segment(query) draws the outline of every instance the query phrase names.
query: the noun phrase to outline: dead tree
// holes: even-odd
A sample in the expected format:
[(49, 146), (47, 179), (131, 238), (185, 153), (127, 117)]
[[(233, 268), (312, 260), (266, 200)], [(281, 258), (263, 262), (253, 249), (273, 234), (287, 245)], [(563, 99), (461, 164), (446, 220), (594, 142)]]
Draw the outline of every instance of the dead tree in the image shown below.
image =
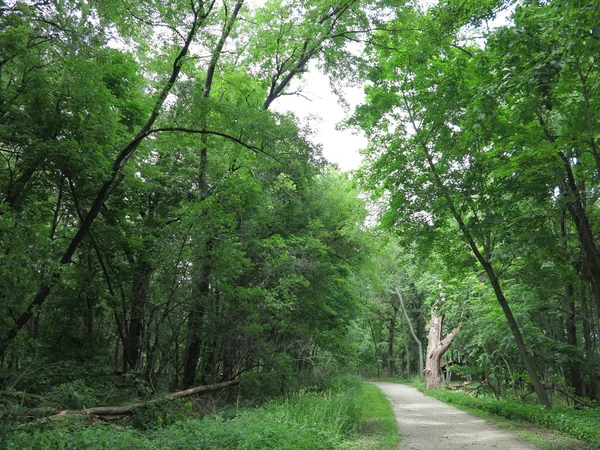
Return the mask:
[(452, 330), (446, 337), (442, 339), (442, 332), (444, 315), (436, 315), (436, 311), (432, 309), (432, 316), (430, 324), (426, 328), (428, 335), (428, 342), (426, 367), (424, 371), (426, 383), (426, 389), (436, 389), (440, 387), (441, 379), (440, 367), (441, 363), (441, 358), (448, 349), (452, 341), (460, 330), (462, 323)]

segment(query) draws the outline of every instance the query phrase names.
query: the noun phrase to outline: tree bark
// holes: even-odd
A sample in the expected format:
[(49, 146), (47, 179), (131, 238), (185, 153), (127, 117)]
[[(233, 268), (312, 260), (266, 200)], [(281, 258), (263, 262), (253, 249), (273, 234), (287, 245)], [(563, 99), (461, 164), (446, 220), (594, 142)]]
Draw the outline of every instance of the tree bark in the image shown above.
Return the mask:
[(431, 321), (427, 328), (428, 334), (428, 338), (427, 359), (425, 371), (426, 389), (430, 390), (439, 388), (441, 380), (440, 367), (441, 358), (448, 349), (452, 341), (461, 329), (461, 323), (454, 329), (443, 339), (441, 339), (444, 315), (437, 317), (433, 310)]
[[(403, 297), (398, 287), (396, 287), (395, 290), (399, 298), (401, 307), (405, 318), (407, 322), (410, 332), (417, 345), (418, 350), (419, 370), (419, 378), (423, 379), (424, 373), (424, 369), (422, 345), (421, 341), (417, 337), (415, 332), (411, 321), (408, 315), (403, 301)], [(407, 362), (407, 367), (409, 367), (408, 364)]]

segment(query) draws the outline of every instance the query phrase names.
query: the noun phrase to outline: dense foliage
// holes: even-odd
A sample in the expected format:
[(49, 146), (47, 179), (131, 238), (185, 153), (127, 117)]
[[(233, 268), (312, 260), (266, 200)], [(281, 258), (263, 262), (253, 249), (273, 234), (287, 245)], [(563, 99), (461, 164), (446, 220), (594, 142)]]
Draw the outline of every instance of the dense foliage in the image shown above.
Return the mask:
[[(389, 25), (403, 32), (381, 31), (368, 49), (364, 75), (367, 81), (365, 103), (358, 108), (348, 124), (362, 128), (370, 138), (360, 176), (364, 184), (383, 202), (382, 223), (400, 237), (405, 250), (418, 256), (419, 277), (431, 266), (432, 281), (427, 288), (448, 301), (440, 310), (435, 295), (428, 301), (451, 320), (465, 322), (450, 352), (455, 371), (468, 378), (482, 380), (500, 397), (508, 390), (524, 396), (532, 385), (541, 403), (550, 407), (547, 389), (552, 388), (599, 400), (598, 336), (600, 308), (597, 285), (599, 273), (597, 132), (598, 128), (598, 39), (596, 25), (600, 13), (597, 2), (531, 2), (513, 6), (499, 2), (480, 4), (444, 2), (427, 9), (400, 9)], [(503, 13), (510, 16), (505, 22), (491, 22), (494, 6), (511, 7)]]
[[(76, 409), (129, 403), (185, 388), (241, 379), (239, 399), (262, 401), (310, 387), (319, 392), (336, 373), (426, 375), (437, 382), (442, 376), (480, 382), (495, 398), (526, 398), (532, 391), (547, 409), (557, 396), (580, 408), (593, 408), (600, 399), (600, 191), (599, 1), (471, 1), (301, 0), (249, 2), (242, 0), (0, 1), (0, 416), (18, 416), (26, 405)], [(210, 434), (193, 439), (240, 448), (252, 448), (247, 432), (278, 448), (334, 448), (348, 431), (344, 419), (320, 434), (315, 423), (330, 420), (325, 394), (306, 394), (287, 404), (273, 404), (237, 417), (184, 419), (171, 428), (186, 442), (198, 424)], [(349, 176), (325, 161), (312, 139), (311, 124), (283, 111), (287, 96), (300, 95), (305, 72), (317, 69), (327, 74), (336, 93), (349, 83), (362, 83), (366, 97), (343, 126), (362, 130), (369, 139), (362, 168)], [(36, 437), (82, 446), (86, 439), (117, 439), (112, 430), (80, 429), (65, 441), (65, 428)], [(435, 337), (446, 352), (439, 368), (419, 368)], [(145, 436), (127, 428), (119, 438), (154, 445), (167, 435)], [(295, 415), (310, 407), (316, 411), (311, 423)], [(340, 414), (356, 426), (352, 404)], [(29, 431), (14, 435), (26, 443)], [(261, 431), (263, 421), (276, 428)]]
[(248, 9), (243, 2), (204, 2), (88, 3), (69, 2), (1, 3), (0, 140), (3, 163), (0, 169), (1, 205), (0, 267), (2, 384), (13, 389), (46, 393), (60, 384), (81, 381), (90, 388), (112, 382), (115, 373), (140, 393), (232, 379), (246, 372), (286, 391), (303, 374), (312, 377), (320, 357), (344, 353), (342, 342), (359, 306), (350, 271), (363, 259), (364, 238), (360, 228), (367, 212), (347, 178), (327, 166), (310, 140), (310, 132), (291, 115), (272, 112), (269, 106), (287, 93), (291, 82), (302, 75), (310, 61), (343, 54), (343, 38), (331, 37), (360, 24), (365, 15), (351, 3), (339, 10), (327, 2), (272, 4)]

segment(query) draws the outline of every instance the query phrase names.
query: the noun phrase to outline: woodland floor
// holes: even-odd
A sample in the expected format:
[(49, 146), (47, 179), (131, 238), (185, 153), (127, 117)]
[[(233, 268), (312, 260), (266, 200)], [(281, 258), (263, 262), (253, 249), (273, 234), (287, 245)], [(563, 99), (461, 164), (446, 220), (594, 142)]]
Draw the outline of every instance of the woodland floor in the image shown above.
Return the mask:
[(404, 437), (397, 450), (405, 450), (437, 449), (451, 450), (458, 449), (463, 450), (468, 449), (485, 450), (490, 449), (509, 450), (522, 450), (537, 449), (532, 444), (483, 420), (433, 398), (424, 395), (414, 388), (396, 383), (376, 382), (375, 384), (381, 389), (391, 402), (396, 416), (400, 432)]

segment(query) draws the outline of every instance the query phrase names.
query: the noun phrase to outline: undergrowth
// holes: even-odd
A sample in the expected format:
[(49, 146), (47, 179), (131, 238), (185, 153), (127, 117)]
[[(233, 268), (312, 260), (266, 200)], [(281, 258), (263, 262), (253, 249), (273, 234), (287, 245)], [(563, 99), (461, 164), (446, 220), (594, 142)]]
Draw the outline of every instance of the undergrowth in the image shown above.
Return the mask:
[[(321, 392), (301, 392), (283, 399), (269, 402), (258, 408), (227, 410), (219, 414), (203, 417), (191, 415), (167, 421), (164, 414), (144, 430), (128, 426), (101, 423), (92, 425), (72, 418), (50, 424), (24, 427), (11, 432), (0, 446), (9, 450), (82, 449), (175, 449), (222, 450), (235, 449), (244, 450), (267, 449), (290, 450), (331, 450), (344, 448), (363, 449), (383, 449), (392, 447), (383, 441), (390, 441), (389, 416), (385, 419), (385, 412), (381, 412), (388, 403), (385, 397), (379, 398), (372, 390), (373, 386), (364, 385), (359, 377), (339, 377), (331, 381), (329, 389)], [(373, 446), (361, 446), (366, 442), (374, 442)], [(363, 439), (363, 435), (370, 435), (369, 439)]]

